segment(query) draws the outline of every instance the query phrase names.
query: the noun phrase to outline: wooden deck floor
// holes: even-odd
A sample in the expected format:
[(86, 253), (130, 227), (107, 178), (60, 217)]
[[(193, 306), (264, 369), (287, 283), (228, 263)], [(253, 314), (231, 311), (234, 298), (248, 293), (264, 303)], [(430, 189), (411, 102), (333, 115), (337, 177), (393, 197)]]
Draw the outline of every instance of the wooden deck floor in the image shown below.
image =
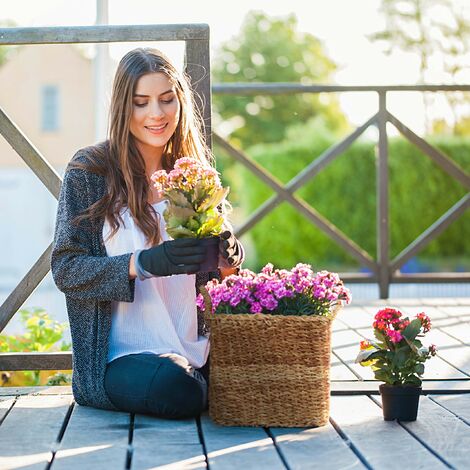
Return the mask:
[(385, 303), (400, 308), (411, 315), (424, 310), (432, 317), (433, 327), (428, 339), (439, 347), (438, 356), (427, 363), (424, 387), (425, 395), (421, 397), (418, 421), (409, 423), (385, 422), (382, 418), (377, 383), (372, 380), (370, 370), (354, 364), (359, 340), (371, 335), (370, 325), (373, 314), (383, 302), (356, 303), (344, 309), (335, 322), (333, 337), (331, 418), (327, 426), (319, 428), (234, 428), (215, 425), (206, 414), (197, 420), (169, 421), (142, 415), (104, 411), (75, 405), (69, 387), (30, 388), (16, 389), (0, 388), (0, 469), (148, 469), (153, 468), (176, 469), (190, 468), (251, 469), (363, 468), (384, 469), (422, 468), (433, 469), (446, 468), (469, 469), (470, 462), (470, 298), (444, 299), (422, 299), (390, 300)]

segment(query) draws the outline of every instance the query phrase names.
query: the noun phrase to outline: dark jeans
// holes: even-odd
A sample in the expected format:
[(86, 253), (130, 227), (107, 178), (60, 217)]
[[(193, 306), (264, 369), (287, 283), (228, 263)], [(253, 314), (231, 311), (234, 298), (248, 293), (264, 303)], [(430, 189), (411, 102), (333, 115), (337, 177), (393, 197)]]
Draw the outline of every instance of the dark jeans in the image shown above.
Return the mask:
[(105, 377), (105, 389), (111, 401), (119, 410), (133, 413), (150, 414), (169, 419), (175, 419), (195, 417), (207, 408), (208, 372), (209, 362), (202, 369), (194, 369), (185, 358), (174, 354), (157, 355), (153, 353), (140, 353), (125, 356), (115, 359), (107, 365)]

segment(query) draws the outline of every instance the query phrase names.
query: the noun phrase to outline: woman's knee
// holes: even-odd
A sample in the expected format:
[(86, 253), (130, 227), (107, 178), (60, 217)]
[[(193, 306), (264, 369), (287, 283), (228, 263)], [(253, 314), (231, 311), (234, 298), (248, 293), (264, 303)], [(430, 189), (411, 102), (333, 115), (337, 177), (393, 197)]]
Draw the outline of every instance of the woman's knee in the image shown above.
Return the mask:
[(163, 362), (157, 373), (154, 377), (150, 385), (147, 400), (147, 406), (151, 412), (167, 418), (185, 418), (194, 417), (200, 414), (206, 408), (207, 394), (207, 385), (202, 375), (193, 369), (188, 370), (179, 366), (170, 360)]

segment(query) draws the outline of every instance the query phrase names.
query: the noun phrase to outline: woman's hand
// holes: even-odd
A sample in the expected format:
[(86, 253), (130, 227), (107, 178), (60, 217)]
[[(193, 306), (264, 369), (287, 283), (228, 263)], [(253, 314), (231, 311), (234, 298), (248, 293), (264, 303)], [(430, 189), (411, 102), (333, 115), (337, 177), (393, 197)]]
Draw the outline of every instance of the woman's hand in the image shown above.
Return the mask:
[(183, 238), (174, 240), (166, 241), (161, 244), (145, 250), (141, 251), (138, 256), (138, 261), (144, 270), (155, 276), (169, 276), (175, 274), (192, 274), (200, 271), (200, 264), (204, 261), (205, 249), (198, 244), (198, 240), (194, 238)]
[(227, 230), (219, 235), (220, 239), (219, 246), (219, 268), (236, 268), (240, 266), (244, 260), (244, 253), (243, 246), (231, 231)]

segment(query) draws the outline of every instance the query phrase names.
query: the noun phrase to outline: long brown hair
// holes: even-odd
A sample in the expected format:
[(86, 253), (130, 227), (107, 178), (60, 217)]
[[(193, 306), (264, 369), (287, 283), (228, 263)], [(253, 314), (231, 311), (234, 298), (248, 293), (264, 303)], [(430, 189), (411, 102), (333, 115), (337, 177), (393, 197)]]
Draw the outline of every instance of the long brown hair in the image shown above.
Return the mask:
[(175, 88), (176, 95), (180, 105), (180, 116), (176, 129), (163, 151), (162, 164), (165, 170), (171, 170), (178, 158), (189, 156), (200, 159), (202, 165), (214, 164), (212, 153), (205, 143), (202, 133), (202, 119), (194, 103), (194, 97), (186, 74), (180, 74), (166, 56), (158, 50), (149, 48), (137, 48), (127, 53), (119, 63), (114, 80), (111, 100), (109, 126), (109, 141), (93, 147), (94, 151), (88, 154), (86, 164), (71, 164), (76, 168), (84, 168), (89, 171), (106, 176), (107, 194), (76, 218), (76, 223), (89, 218), (93, 219), (106, 217), (111, 227), (110, 238), (115, 234), (123, 222), (120, 213), (121, 209), (127, 206), (135, 222), (152, 246), (160, 242), (160, 234), (158, 220), (155, 211), (148, 201), (150, 183), (146, 175), (144, 160), (137, 147), (133, 136), (130, 132), (130, 121), (133, 111), (133, 97), (138, 80), (145, 74), (158, 72), (166, 75)]

